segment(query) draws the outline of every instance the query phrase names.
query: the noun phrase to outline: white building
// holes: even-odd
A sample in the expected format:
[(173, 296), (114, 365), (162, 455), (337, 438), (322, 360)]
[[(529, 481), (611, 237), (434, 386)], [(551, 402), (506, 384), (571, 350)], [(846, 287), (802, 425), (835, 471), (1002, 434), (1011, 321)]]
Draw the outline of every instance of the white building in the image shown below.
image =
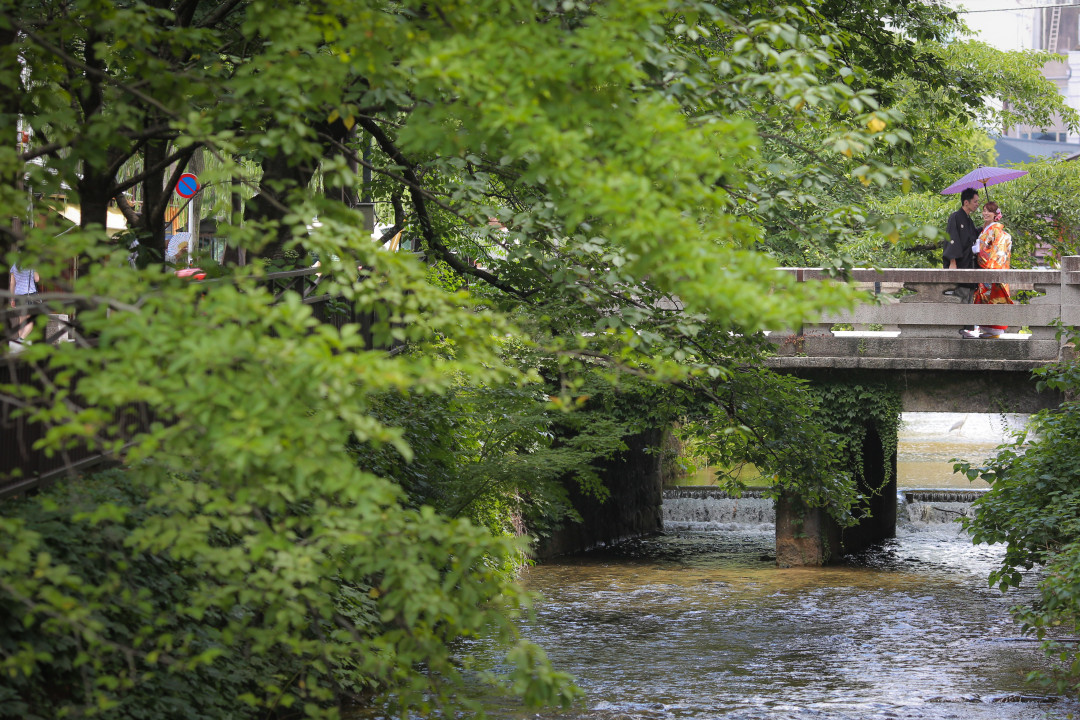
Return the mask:
[[(1080, 0), (1074, 4), (1068, 0), (966, 0), (959, 2), (954, 0), (948, 4), (957, 8), (966, 24), (978, 34), (977, 39), (1002, 50), (1019, 50), (1030, 49), (1045, 50), (1066, 56), (1062, 61), (1046, 63), (1042, 73), (1056, 85), (1070, 107), (1080, 109)], [(1049, 127), (1020, 126), (1005, 128), (998, 142), (999, 164), (1023, 161), (1034, 157), (1060, 154), (1073, 154), (1080, 150), (1080, 134), (1072, 133), (1058, 120)]]

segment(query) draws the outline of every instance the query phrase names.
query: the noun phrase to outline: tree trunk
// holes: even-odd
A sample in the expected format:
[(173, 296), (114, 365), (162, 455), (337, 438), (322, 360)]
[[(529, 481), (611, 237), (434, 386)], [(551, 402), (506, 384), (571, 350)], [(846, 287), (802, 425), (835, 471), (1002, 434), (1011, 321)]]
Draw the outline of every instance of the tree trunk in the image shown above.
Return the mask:
[(84, 162), (83, 176), (78, 185), (81, 212), (80, 227), (85, 229), (93, 225), (100, 225), (103, 229), (107, 227), (107, 210), (112, 197), (112, 189), (114, 185), (114, 178), (111, 174), (90, 166)]
[[(308, 187), (316, 170), (318, 159), (306, 158), (294, 165), (291, 158), (275, 156), (264, 159), (262, 166), (263, 172), (258, 193), (245, 210), (245, 221), (280, 221), (288, 212), (284, 205), (284, 195), (270, 188), (281, 186), (283, 180), (292, 189), (302, 189)], [(340, 119), (333, 123), (317, 122), (311, 124), (322, 141), (324, 156), (340, 154), (342, 145), (352, 134)], [(292, 228), (279, 225), (276, 237), (259, 252), (260, 256), (272, 259), (283, 259), (285, 246), (292, 238)], [(339, 196), (347, 202), (353, 191), (343, 194), (339, 192)]]
[[(17, 91), (0, 93), (0, 138), (4, 138), (4, 142), (9, 142), (16, 137), (21, 109), (21, 81)], [(11, 78), (19, 78), (21, 70), (16, 47), (17, 34), (13, 29), (0, 27), (0, 75)], [(22, 232), (21, 217), (12, 217), (9, 223), (6, 217), (0, 229), (0, 256), (13, 249)], [(0, 184), (21, 190), (22, 178), (22, 163), (16, 159), (11, 165), (0, 168)]]
[(245, 222), (274, 222), (277, 226), (277, 232), (267, 245), (259, 250), (259, 256), (270, 259), (284, 260), (285, 245), (292, 239), (292, 228), (281, 224), (281, 220), (290, 212), (286, 205), (287, 199), (284, 193), (274, 189), (284, 184), (290, 189), (306, 188), (314, 174), (314, 169), (310, 164), (292, 165), (286, 157), (280, 156), (266, 157), (262, 163), (262, 176), (260, 180), (259, 191), (245, 208), (244, 217)]
[[(244, 217), (244, 205), (241, 193), (242, 183), (239, 177), (235, 176), (231, 180), (230, 204), (231, 208), (230, 224), (237, 228), (242, 225)], [(235, 240), (231, 238), (226, 246), (222, 264), (242, 266), (246, 265), (246, 251), (238, 247)]]
[[(166, 193), (164, 186), (166, 168), (163, 167), (148, 174), (142, 183), (143, 205), (141, 221), (140, 242), (145, 248), (154, 262), (163, 263), (166, 249), (164, 216), (167, 205), (165, 201)], [(147, 142), (144, 154), (144, 168), (156, 168), (167, 156), (167, 141), (154, 139)]]

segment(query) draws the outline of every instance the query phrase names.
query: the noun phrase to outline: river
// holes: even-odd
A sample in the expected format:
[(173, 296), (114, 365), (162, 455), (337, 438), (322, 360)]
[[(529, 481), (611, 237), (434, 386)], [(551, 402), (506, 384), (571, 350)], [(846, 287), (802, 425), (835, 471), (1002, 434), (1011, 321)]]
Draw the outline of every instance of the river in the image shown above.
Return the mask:
[[(523, 585), (543, 596), (523, 633), (545, 649), (556, 668), (570, 672), (587, 696), (574, 710), (530, 712), (492, 700), (489, 714), (501, 720), (712, 720), (834, 719), (839, 720), (1026, 720), (1071, 718), (1080, 713), (1080, 703), (1042, 694), (1023, 680), (1027, 672), (1046, 665), (1038, 646), (1012, 621), (1008, 608), (1031, 597), (1034, 574), (1025, 581), (1026, 589), (1003, 596), (985, 580), (1002, 556), (1001, 546), (973, 546), (954, 521), (967, 505), (931, 502), (932, 507), (901, 507), (896, 538), (835, 568), (779, 569), (775, 565), (771, 502), (744, 498), (708, 514), (706, 523), (692, 503), (665, 501), (665, 530), (662, 535), (529, 568), (522, 573)], [(907, 416), (900, 442), (900, 487), (970, 487), (951, 473), (952, 457), (982, 461), (1022, 418), (958, 416)], [(468, 649), (492, 669), (500, 670), (498, 649), (476, 640)]]
[[(587, 694), (582, 706), (571, 711), (530, 713), (500, 708), (494, 717), (579, 720), (764, 719), (784, 718), (1009, 720), (1071, 717), (1080, 710), (1076, 702), (1043, 695), (1023, 680), (1026, 673), (1045, 664), (1035, 641), (1022, 635), (1007, 609), (1027, 596), (1013, 593), (1006, 597), (987, 587), (986, 576), (1001, 558), (1002, 547), (973, 546), (953, 522), (957, 507), (942, 507), (935, 522), (913, 522), (902, 510), (896, 539), (839, 567), (778, 570), (772, 560), (774, 537), (764, 500), (742, 500), (726, 522), (694, 522), (677, 503), (666, 502), (664, 535), (530, 568), (522, 576), (524, 584), (544, 597), (525, 634), (543, 647), (556, 666), (573, 674)], [(900, 445), (902, 487), (970, 487), (950, 476), (953, 456), (981, 461), (1018, 421), (988, 416), (962, 416), (908, 417)]]
[(779, 570), (769, 558), (773, 548), (772, 528), (710, 527), (706, 524), (669, 522), (665, 535), (604, 552), (532, 568), (523, 576), (526, 586), (546, 596), (526, 634), (541, 645), (559, 668), (572, 672), (587, 695), (586, 707), (571, 713), (540, 713), (534, 717), (634, 720), (677, 718), (994, 718), (1064, 718), (1079, 708), (1072, 702), (1017, 702), (1037, 695), (1023, 680), (1024, 673), (1043, 663), (1034, 641), (1022, 637), (1007, 611), (1013, 601), (986, 587), (986, 575), (1000, 556), (998, 548), (974, 547), (950, 526), (901, 527), (896, 540), (846, 566), (821, 569)]
[(952, 472), (952, 458), (960, 458), (978, 463), (989, 456), (1000, 443), (1012, 441), (1012, 432), (1024, 428), (1028, 416), (1015, 414), (1000, 415), (953, 413), (905, 413), (899, 437), (897, 481), (900, 487), (969, 488), (986, 488), (986, 483), (979, 481), (971, 483), (963, 476)]

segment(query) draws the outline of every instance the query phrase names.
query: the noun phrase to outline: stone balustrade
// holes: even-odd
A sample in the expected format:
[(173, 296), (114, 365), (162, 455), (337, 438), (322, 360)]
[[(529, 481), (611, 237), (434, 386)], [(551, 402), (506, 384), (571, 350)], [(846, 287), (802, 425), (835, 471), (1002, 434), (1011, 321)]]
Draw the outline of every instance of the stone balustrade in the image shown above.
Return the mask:
[[(1068, 349), (1057, 338), (1058, 322), (1068, 326), (1080, 326), (1080, 256), (1064, 257), (1061, 269), (1014, 270), (855, 269), (851, 279), (867, 290), (867, 299), (852, 310), (827, 313), (795, 330), (770, 334), (778, 352), (769, 365), (786, 368), (953, 369), (961, 362), (966, 369), (1027, 370), (1060, 359)], [(1004, 282), (1010, 285), (1016, 305), (968, 305), (950, 293), (961, 283)], [(959, 333), (960, 327), (974, 325), (1008, 325), (1007, 337), (994, 340), (964, 339)], [(824, 271), (812, 268), (784, 268), (804, 282), (828, 278)], [(838, 326), (851, 326), (851, 330), (840, 330)]]

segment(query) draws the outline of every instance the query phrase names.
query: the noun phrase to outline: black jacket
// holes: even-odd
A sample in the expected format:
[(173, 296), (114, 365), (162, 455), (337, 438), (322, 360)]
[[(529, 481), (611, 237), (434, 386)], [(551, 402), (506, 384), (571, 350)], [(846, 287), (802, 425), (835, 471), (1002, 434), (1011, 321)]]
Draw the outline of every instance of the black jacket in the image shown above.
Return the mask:
[(948, 238), (943, 245), (943, 268), (948, 268), (952, 259), (956, 259), (958, 269), (975, 269), (975, 257), (970, 248), (978, 238), (982, 228), (975, 226), (968, 214), (964, 210), (960, 209), (951, 214), (948, 219), (947, 228)]

